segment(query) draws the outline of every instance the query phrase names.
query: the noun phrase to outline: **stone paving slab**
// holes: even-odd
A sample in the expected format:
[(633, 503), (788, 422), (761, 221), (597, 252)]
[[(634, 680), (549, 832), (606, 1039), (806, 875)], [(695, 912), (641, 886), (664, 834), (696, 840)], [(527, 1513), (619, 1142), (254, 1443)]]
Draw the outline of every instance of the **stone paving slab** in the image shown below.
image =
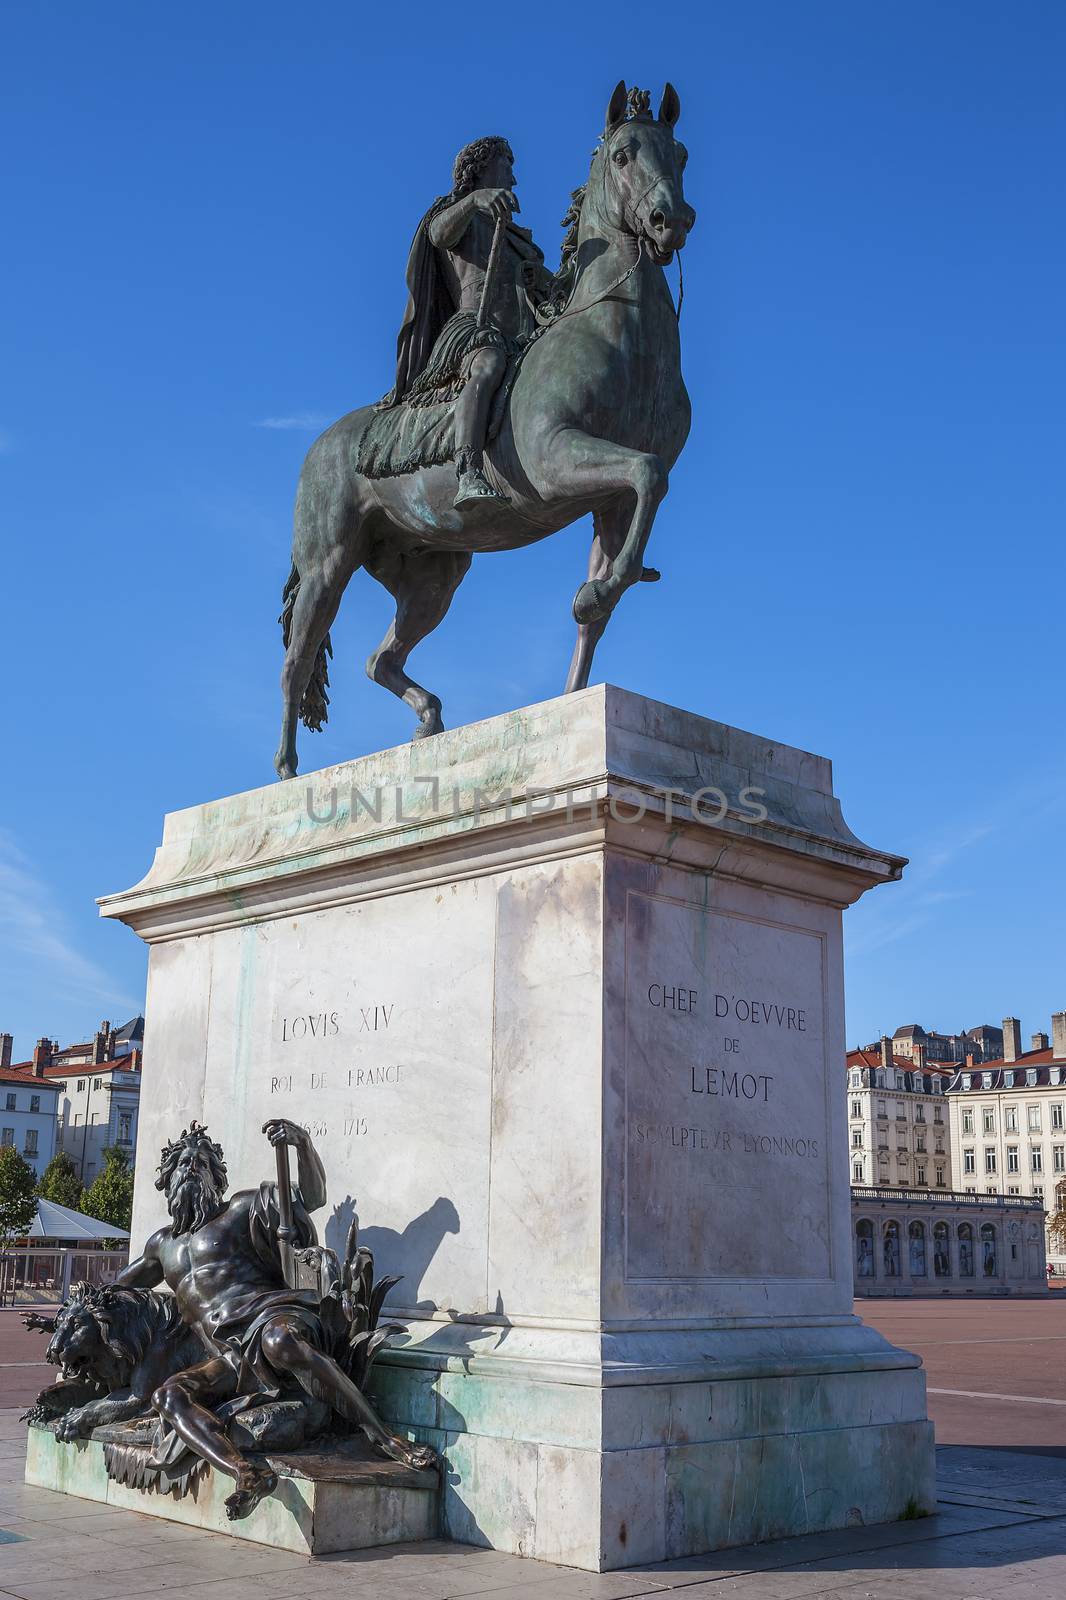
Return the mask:
[(680, 1600), (979, 1600), (1066, 1600), (1066, 1459), (1014, 1451), (946, 1447), (937, 1452), (945, 1496), (935, 1517), (866, 1528), (851, 1528), (601, 1575), (546, 1565), (506, 1554), (437, 1540), (314, 1559), (245, 1543), (25, 1485), (21, 1480), (24, 1428), (15, 1409), (0, 1411), (0, 1525), (9, 1537), (0, 1544), (0, 1595), (6, 1600), (127, 1600), (162, 1593), (170, 1600), (447, 1600), (660, 1600), (677, 1590)]

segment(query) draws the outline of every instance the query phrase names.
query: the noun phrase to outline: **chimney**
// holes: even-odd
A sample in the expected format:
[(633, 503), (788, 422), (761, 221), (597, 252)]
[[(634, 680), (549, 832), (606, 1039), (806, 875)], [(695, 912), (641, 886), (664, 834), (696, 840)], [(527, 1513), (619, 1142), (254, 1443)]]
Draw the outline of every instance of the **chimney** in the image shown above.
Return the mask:
[(100, 1028), (94, 1035), (91, 1058), (91, 1064), (95, 1066), (104, 1063), (107, 1058), (107, 1050), (109, 1027), (108, 1021), (103, 1021)]
[(965, 1059), (965, 1066), (968, 1071), (972, 1071), (975, 1063), (975, 1055), (971, 1052), (967, 1052)]
[(880, 1050), (881, 1064), (883, 1068), (891, 1068), (893, 1064), (892, 1042), (888, 1036), (882, 1036), (880, 1042)]
[(1045, 1051), (1049, 1049), (1050, 1041), (1047, 1033), (1039, 1032), (1031, 1035), (1031, 1049), (1034, 1051)]
[(13, 1036), (9, 1033), (0, 1033), (0, 1069), (8, 1069), (11, 1065), (13, 1046)]
[(914, 1066), (917, 1071), (924, 1072), (926, 1066), (928, 1051), (928, 1046), (924, 1043), (919, 1043), (915, 1045)]
[(1021, 1028), (1019, 1020), (1013, 1017), (1008, 1017), (1003, 1019), (1002, 1027), (1003, 1031), (1003, 1058), (1006, 1063), (1014, 1063), (1019, 1059), (1022, 1053), (1021, 1042)]
[(32, 1072), (34, 1076), (39, 1077), (43, 1076), (44, 1069), (52, 1064), (52, 1042), (47, 1038), (40, 1038), (35, 1047), (32, 1060)]
[(1066, 1011), (1061, 1011), (1052, 1015), (1052, 1053), (1055, 1060), (1066, 1059)]

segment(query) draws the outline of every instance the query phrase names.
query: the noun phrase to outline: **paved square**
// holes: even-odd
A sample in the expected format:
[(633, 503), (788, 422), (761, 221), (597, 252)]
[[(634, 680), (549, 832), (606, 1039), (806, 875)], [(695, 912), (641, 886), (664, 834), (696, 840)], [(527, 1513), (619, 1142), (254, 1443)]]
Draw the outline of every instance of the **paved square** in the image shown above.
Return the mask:
[(599, 1576), (442, 1541), (310, 1560), (23, 1485), (24, 1430), (18, 1411), (50, 1375), (37, 1361), (42, 1343), (8, 1312), (0, 1317), (0, 1457), (0, 1595), (29, 1600), (119, 1600), (165, 1592), (169, 1600), (335, 1600), (463, 1600), (630, 1600), (673, 1593), (712, 1600), (733, 1596), (773, 1600), (1059, 1600), (1066, 1598), (1066, 1295), (1048, 1302), (862, 1302), (856, 1309), (891, 1339), (923, 1354), (929, 1370), (930, 1410), (938, 1426), (940, 1507), (936, 1517), (805, 1537)]

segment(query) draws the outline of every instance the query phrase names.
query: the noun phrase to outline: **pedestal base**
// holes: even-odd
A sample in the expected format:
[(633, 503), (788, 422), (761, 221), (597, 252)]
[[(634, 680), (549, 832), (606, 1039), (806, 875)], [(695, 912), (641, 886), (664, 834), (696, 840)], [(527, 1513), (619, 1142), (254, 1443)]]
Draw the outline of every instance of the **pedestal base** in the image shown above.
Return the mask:
[[(183, 1497), (133, 1488), (107, 1477), (103, 1440), (97, 1437), (71, 1444), (57, 1441), (51, 1428), (29, 1427), (25, 1476), (27, 1483), (265, 1545), (311, 1555), (356, 1550), (386, 1544), (438, 1537), (439, 1482), (435, 1473), (415, 1472), (395, 1462), (379, 1460), (360, 1449), (322, 1450), (267, 1457), (280, 1479), (276, 1493), (260, 1502), (248, 1518), (233, 1523), (226, 1518), (224, 1500), (234, 1487), (232, 1481), (208, 1468)], [(97, 1430), (114, 1437), (116, 1430)]]
[(449, 1462), (442, 1504), (443, 1536), (595, 1571), (673, 1559), (724, 1547), (932, 1512), (935, 1506), (933, 1430), (926, 1418), (924, 1375), (916, 1358), (897, 1351), (854, 1320), (834, 1327), (750, 1328), (671, 1336), (571, 1337), (565, 1342), (523, 1338), (521, 1330), (416, 1329), (419, 1343), (381, 1359), (373, 1377), (378, 1404), (406, 1432), (434, 1445)]
[[(147, 1029), (152, 1051), (141, 1094), (139, 1142), (150, 1153), (196, 1116), (224, 1140), (232, 1189), (257, 1185), (274, 1164), (260, 1129), (273, 1116), (305, 1120), (329, 1177), (325, 1240), (341, 1250), (354, 1217), (381, 1273), (403, 1275), (383, 1314), (410, 1324), (408, 1344), (382, 1354), (371, 1379), (387, 1418), (438, 1446), (446, 1458), (445, 1527), (451, 1537), (596, 1570), (931, 1509), (933, 1458), (920, 1363), (854, 1319), (840, 914), (862, 894), (901, 875), (903, 860), (860, 842), (843, 821), (825, 759), (602, 685), (401, 748), (172, 815), (144, 882), (102, 904), (151, 944)], [(141, 1239), (167, 1219), (148, 1156), (139, 1164), (133, 1233)]]

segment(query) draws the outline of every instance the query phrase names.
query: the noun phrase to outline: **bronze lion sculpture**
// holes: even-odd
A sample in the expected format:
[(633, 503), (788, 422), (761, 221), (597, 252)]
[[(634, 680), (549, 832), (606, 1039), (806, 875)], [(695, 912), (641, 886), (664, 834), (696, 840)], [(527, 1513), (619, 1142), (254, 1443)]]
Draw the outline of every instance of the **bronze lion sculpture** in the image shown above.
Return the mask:
[(55, 1434), (60, 1441), (89, 1437), (95, 1428), (154, 1415), (150, 1396), (164, 1380), (204, 1359), (206, 1352), (198, 1333), (181, 1321), (173, 1296), (150, 1291), (77, 1283), (53, 1320), (26, 1318), (28, 1324), (52, 1333), (45, 1359), (62, 1370), (61, 1380), (42, 1391), (27, 1419), (44, 1425), (56, 1419)]

